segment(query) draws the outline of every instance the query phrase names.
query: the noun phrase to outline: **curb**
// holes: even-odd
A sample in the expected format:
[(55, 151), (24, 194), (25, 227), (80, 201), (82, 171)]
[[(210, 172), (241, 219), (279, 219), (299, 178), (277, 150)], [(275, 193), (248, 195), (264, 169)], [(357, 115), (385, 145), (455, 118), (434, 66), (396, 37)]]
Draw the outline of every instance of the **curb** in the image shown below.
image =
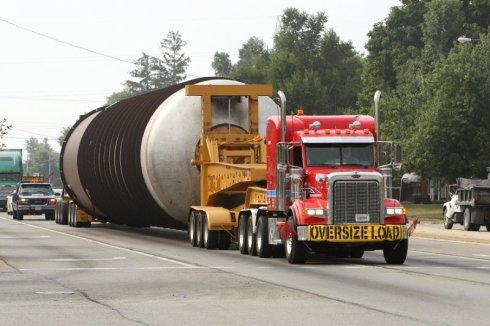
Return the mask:
[(474, 232), (459, 230), (452, 230), (438, 229), (433, 227), (429, 227), (422, 224), (423, 225), (418, 225), (414, 232), (412, 237), (414, 238), (431, 240), (442, 241), (449, 241), (465, 243), (469, 243), (490, 244), (490, 232), (484, 231), (478, 232)]

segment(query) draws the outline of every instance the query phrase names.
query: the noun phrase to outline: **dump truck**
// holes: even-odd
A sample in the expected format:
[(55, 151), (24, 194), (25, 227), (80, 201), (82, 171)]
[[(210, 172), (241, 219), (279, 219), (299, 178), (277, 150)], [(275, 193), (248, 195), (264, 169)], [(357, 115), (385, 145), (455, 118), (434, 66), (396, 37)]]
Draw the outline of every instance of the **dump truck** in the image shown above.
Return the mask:
[(17, 185), (22, 179), (23, 170), (22, 161), (22, 149), (0, 149), (0, 209), (7, 209), (7, 196), (11, 195), (15, 189)]
[[(361, 258), (366, 250), (382, 250), (387, 264), (403, 264), (407, 256), (408, 240), (406, 209), (396, 200), (385, 196), (385, 181), (379, 170), (388, 166), (400, 166), (400, 147), (390, 143), (395, 154), (389, 165), (380, 166), (379, 153), (382, 144), (377, 138), (375, 119), (365, 115), (304, 115), (302, 111), (286, 116), (286, 96), (279, 92), (281, 114), (269, 117), (266, 122), (266, 134), (263, 138), (258, 132), (258, 96), (272, 96), (272, 85), (185, 85), (186, 96), (201, 96), (201, 134), (194, 159), (189, 163), (200, 171), (200, 204), (190, 206), (188, 218), (188, 235), (190, 244), (195, 247), (228, 249), (232, 241), (236, 240), (241, 253), (264, 257), (285, 255), (289, 262), (295, 264), (306, 263), (310, 253), (325, 253), (344, 257)], [(215, 128), (211, 127), (214, 100), (222, 98), (248, 97), (248, 125), (246, 129), (231, 125)]]
[(451, 200), (443, 204), (443, 218), (445, 229), (452, 229), (454, 223), (462, 224), (465, 231), (479, 231), (481, 226), (485, 226), (488, 232), (490, 229), (490, 179), (478, 179), (458, 178), (456, 185), (451, 185)]

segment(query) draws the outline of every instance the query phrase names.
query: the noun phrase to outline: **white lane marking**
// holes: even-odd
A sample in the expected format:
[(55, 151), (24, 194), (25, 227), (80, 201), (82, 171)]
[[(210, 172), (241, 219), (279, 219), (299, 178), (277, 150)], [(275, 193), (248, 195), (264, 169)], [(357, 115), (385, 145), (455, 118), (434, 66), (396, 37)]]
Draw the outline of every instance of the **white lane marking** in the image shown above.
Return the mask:
[(473, 254), (473, 256), (480, 257), (490, 257), (490, 255), (484, 254)]
[(38, 291), (34, 293), (37, 294), (54, 295), (60, 294), (69, 295), (74, 294), (74, 292), (72, 291)]
[(39, 229), (58, 234), (78, 239), (93, 243), (97, 243), (97, 244), (111, 248), (133, 253), (163, 261), (167, 262), (172, 263), (186, 267), (199, 267), (198, 265), (185, 263), (180, 261), (151, 254), (136, 250), (109, 244), (100, 241), (94, 240), (80, 236), (70, 234), (38, 226), (18, 221), (14, 221), (1, 217), (0, 219), (6, 220), (34, 228)]
[(412, 236), (411, 238), (414, 239), (425, 240), (443, 242), (457, 243), (466, 244), (473, 244), (490, 246), (490, 243), (484, 243), (475, 241), (471, 241), (455, 240), (441, 239), (425, 237)]
[(452, 258), (467, 260), (473, 260), (489, 262), (490, 264), (490, 260), (488, 259), (478, 258), (470, 257), (455, 255), (439, 253), (430, 252), (414, 250), (409, 250), (409, 252), (412, 252), (424, 255), (430, 255), (447, 257)]
[(152, 266), (148, 267), (125, 267), (122, 268), (118, 267), (87, 267), (59, 268), (22, 268), (18, 270), (23, 271), (88, 271), (92, 270), (97, 271), (103, 271), (126, 270), (132, 270), (130, 271), (139, 270), (181, 270), (204, 269), (230, 269), (233, 267), (219, 266), (212, 266), (208, 267), (204, 266), (192, 266), (188, 267), (184, 266), (157, 266), (153, 267)]
[(46, 238), (50, 238), (50, 236), (48, 235), (43, 235), (39, 236), (0, 236), (0, 239), (29, 239)]
[(59, 262), (68, 262), (87, 261), (107, 261), (124, 260), (127, 258), (125, 257), (112, 257), (110, 258), (79, 258), (81, 259), (75, 258), (60, 258), (46, 259), (42, 259), (42, 261)]

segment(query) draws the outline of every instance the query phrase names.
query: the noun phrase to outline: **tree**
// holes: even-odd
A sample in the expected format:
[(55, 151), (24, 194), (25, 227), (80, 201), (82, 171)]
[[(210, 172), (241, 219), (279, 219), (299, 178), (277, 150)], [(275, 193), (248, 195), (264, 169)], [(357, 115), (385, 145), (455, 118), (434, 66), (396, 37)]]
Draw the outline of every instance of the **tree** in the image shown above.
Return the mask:
[[(470, 130), (466, 125), (472, 113), (476, 111), (484, 117), (485, 113), (478, 108), (475, 92), (479, 92), (479, 99), (488, 99), (488, 90), (485, 96), (482, 86), (472, 82), (475, 88), (465, 90), (461, 88), (462, 82), (472, 70), (457, 63), (455, 56), (462, 48), (455, 40), (461, 35), (483, 38), (488, 34), (490, 2), (483, 0), (472, 1), (466, 0), (435, 0), (431, 1), (415, 0), (405, 0), (401, 6), (392, 8), (389, 15), (384, 22), (377, 23), (369, 33), (369, 39), (366, 48), (369, 52), (365, 60), (362, 73), (363, 89), (358, 101), (359, 110), (368, 113), (373, 113), (372, 97), (376, 89), (382, 90), (381, 130), (383, 139), (401, 140), (406, 149), (404, 170), (415, 171), (422, 176), (453, 179), (457, 176), (466, 176), (477, 175), (483, 172), (481, 164), (485, 159), (465, 136)], [(473, 130), (482, 135), (482, 124), (476, 123)], [(483, 65), (484, 60), (475, 59), (474, 68)], [(469, 150), (475, 151), (476, 155), (470, 155)]]
[[(281, 19), (281, 26), (274, 36), (273, 48), (268, 49), (264, 41), (256, 37), (251, 37), (239, 50), (239, 60), (232, 68), (231, 77), (247, 83), (272, 83), (275, 89), (280, 89), (286, 92), (290, 108), (305, 107), (309, 113), (340, 113), (352, 110), (356, 106), (357, 98), (362, 86), (361, 80), (362, 60), (355, 50), (350, 42), (343, 42), (333, 30), (324, 30), (327, 17), (325, 13), (309, 14), (293, 8), (285, 9)], [(217, 62), (216, 57), (213, 66)]]
[(160, 43), (160, 47), (162, 58), (154, 57), (143, 52), (141, 57), (135, 60), (135, 69), (129, 73), (133, 79), (123, 82), (124, 90), (117, 92), (113, 92), (107, 99), (107, 104), (112, 104), (129, 97), (151, 90), (166, 87), (180, 82), (185, 80), (186, 76), (185, 72), (191, 59), (183, 53), (183, 48), (186, 44), (179, 32), (170, 31), (164, 39)]
[(187, 44), (182, 38), (180, 32), (170, 31), (164, 39), (160, 42), (162, 53), (163, 59), (161, 63), (167, 74), (166, 86), (179, 83), (186, 79), (186, 69), (190, 62), (190, 58), (183, 53), (183, 47)]
[(71, 129), (70, 125), (62, 129), (59, 136), (58, 135), (57, 141), (60, 147), (62, 147), (68, 133)]
[[(0, 140), (5, 136), (6, 136), (8, 132), (12, 127), (12, 125), (7, 124), (7, 119), (5, 118), (1, 119), (0, 120)], [(0, 149), (4, 147), (4, 144), (0, 142)]]
[(384, 97), (398, 86), (399, 78), (399, 74), (404, 70), (406, 65), (410, 60), (419, 58), (421, 52), (424, 47), (424, 43), (422, 37), (423, 33), (422, 28), (426, 11), (426, 2), (414, 0), (408, 1), (403, 1), (403, 5), (399, 7), (392, 7), (388, 16), (384, 22), (376, 23), (368, 34), (368, 41), (365, 46), (368, 53), (363, 66), (362, 76), (363, 90), (359, 97), (358, 105), (360, 109), (366, 113), (371, 113), (373, 109), (372, 100), (373, 95), (376, 90), (383, 90)]
[(216, 77), (217, 76), (224, 77), (229, 77), (231, 74), (233, 66), (232, 65), (229, 54), (228, 54), (224, 52), (215, 52), (213, 61), (211, 65), (215, 72)]
[(246, 83), (265, 83), (269, 81), (270, 54), (266, 47), (264, 41), (256, 37), (251, 37), (239, 50), (239, 59), (233, 67), (231, 75), (233, 78), (238, 79)]
[(285, 10), (281, 18), (281, 26), (274, 38), (274, 46), (271, 57), (271, 79), (276, 89), (283, 89), (288, 95), (288, 101), (293, 109), (298, 106), (305, 107), (309, 113), (326, 114), (342, 113), (349, 109), (355, 107), (358, 93), (361, 89), (361, 59), (350, 42), (342, 42), (333, 30), (325, 31), (325, 24), (328, 18), (323, 12), (311, 15), (293, 8)]
[(62, 186), (59, 169), (59, 153), (53, 150), (49, 144), (47, 138), (44, 138), (40, 143), (38, 139), (32, 137), (27, 140), (26, 141), (25, 145), (28, 156), (24, 169), (25, 173), (31, 175), (37, 173), (47, 178), (51, 175), (51, 182), (56, 186)]
[(476, 45), (471, 44), (459, 45), (452, 49), (447, 58), (438, 63), (434, 71), (424, 82), (422, 91), (428, 100), (416, 122), (417, 131), (410, 140), (408, 149), (411, 157), (410, 166), (422, 176), (433, 177), (443, 177), (453, 180), (459, 176), (476, 177), (485, 177), (484, 167), (490, 164), (490, 127), (490, 115), (487, 110), (490, 102), (490, 55), (490, 35), (482, 35), (481, 43)]
[(136, 94), (152, 89), (154, 83), (152, 74), (154, 58), (143, 52), (141, 57), (136, 60), (135, 63), (136, 68), (130, 72), (131, 76), (137, 80), (128, 80), (124, 83), (126, 87), (127, 92), (131, 94)]
[(433, 0), (427, 4), (427, 11), (424, 16), (423, 31), (423, 38), (425, 46), (432, 48), (434, 52), (440, 56), (445, 57), (458, 37), (462, 35), (465, 18), (462, 8), (461, 1), (457, 0)]

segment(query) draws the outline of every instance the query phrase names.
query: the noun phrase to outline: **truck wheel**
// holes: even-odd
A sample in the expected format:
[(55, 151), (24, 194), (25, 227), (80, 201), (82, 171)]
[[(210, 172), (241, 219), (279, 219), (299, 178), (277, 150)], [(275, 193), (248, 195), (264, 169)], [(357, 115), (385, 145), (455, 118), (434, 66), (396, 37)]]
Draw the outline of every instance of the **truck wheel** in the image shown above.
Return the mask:
[(307, 259), (308, 251), (306, 247), (302, 242), (297, 239), (297, 229), (295, 221), (293, 216), (290, 216), (287, 221), (288, 226), (290, 228), (286, 239), (285, 246), (285, 252), (286, 258), (290, 264), (304, 264)]
[(490, 224), (487, 224), (486, 227), (486, 229), (489, 233), (490, 231)]
[(397, 264), (399, 265), (404, 263), (406, 259), (408, 250), (408, 239), (406, 239), (393, 243), (388, 243), (383, 250), (384, 258), (387, 264)]
[(363, 257), (364, 253), (364, 249), (352, 249), (350, 252), (350, 257), (353, 258), (359, 259)]
[(248, 253), (247, 240), (247, 226), (249, 217), (244, 214), (240, 217), (239, 221), (238, 234), (238, 244), (239, 250), (241, 254), (246, 254)]
[(247, 250), (250, 256), (257, 256), (256, 245), (256, 237), (253, 232), (253, 219), (249, 216), (247, 223)]
[(17, 213), (17, 220), (23, 220), (23, 214), (18, 212)]
[(472, 211), (470, 207), (469, 207), (464, 210), (464, 230), (467, 231), (478, 231), (480, 227), (481, 226), (477, 225), (471, 223), (471, 219)]
[(61, 212), (59, 212), (59, 221), (61, 225), (67, 225), (68, 223), (68, 203), (62, 203), (61, 208)]
[(259, 217), (258, 218), (257, 226), (256, 243), (256, 247), (257, 255), (262, 258), (266, 258), (270, 257), (271, 253), (271, 249), (268, 242), (268, 230), (267, 217), (265, 216), (261, 216)]
[(191, 211), (191, 213), (189, 217), (189, 223), (188, 236), (189, 242), (193, 248), (197, 246), (196, 233), (196, 213), (195, 211)]
[(197, 246), (201, 248), (204, 246), (203, 237), (203, 215), (200, 211), (196, 216), (196, 238)]
[(209, 249), (216, 249), (218, 244), (219, 238), (219, 231), (214, 231), (210, 230), (209, 231), (207, 218), (204, 216), (202, 217), (203, 221), (203, 244), (204, 248)]
[(450, 230), (448, 229), (452, 229), (453, 225), (453, 223), (446, 215), (446, 208), (444, 208), (443, 213), (444, 228)]

